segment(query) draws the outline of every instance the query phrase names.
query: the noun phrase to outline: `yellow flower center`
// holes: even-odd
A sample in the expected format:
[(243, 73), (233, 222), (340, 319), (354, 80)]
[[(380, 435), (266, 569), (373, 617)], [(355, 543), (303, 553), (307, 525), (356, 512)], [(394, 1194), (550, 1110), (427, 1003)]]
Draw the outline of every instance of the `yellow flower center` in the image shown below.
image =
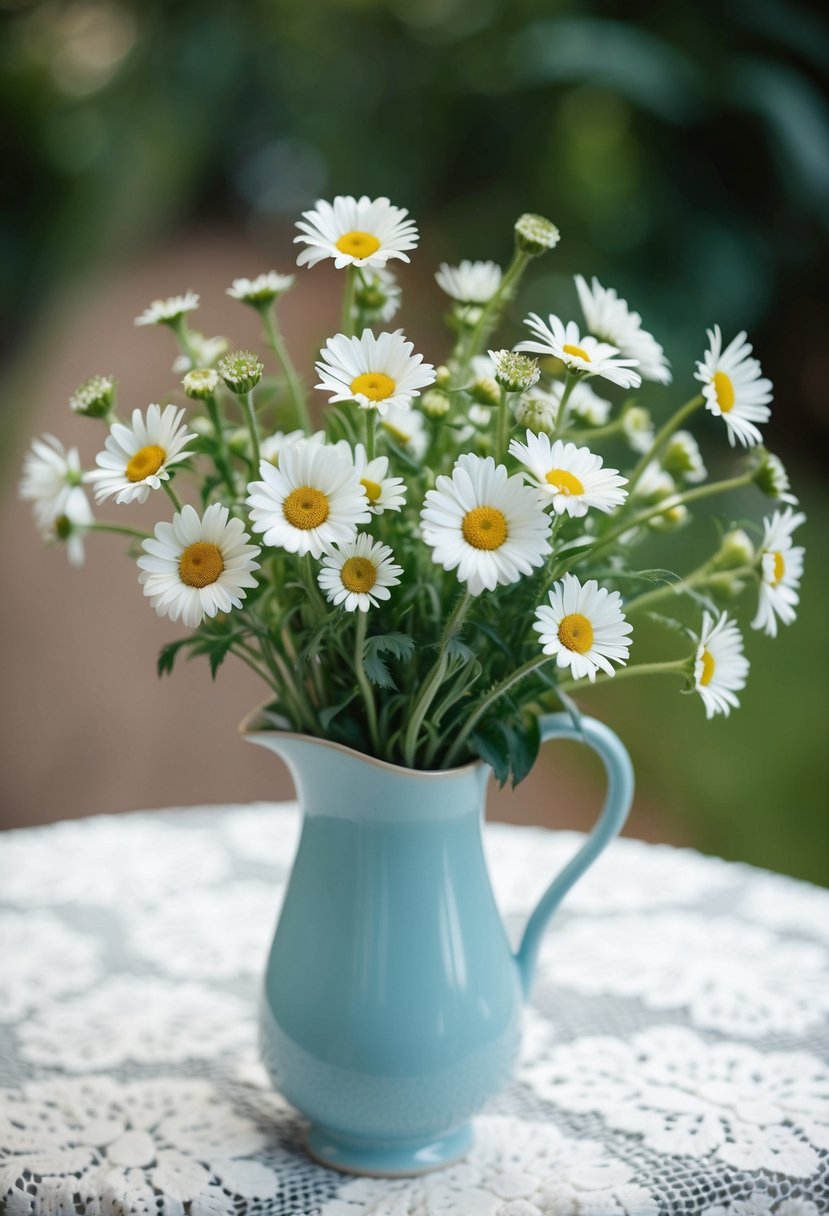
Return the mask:
[(735, 392), (732, 380), (724, 371), (718, 371), (714, 373), (713, 382), (718, 405), (722, 413), (728, 413), (733, 409), (735, 402)]
[(551, 485), (557, 488), (560, 493), (567, 495), (581, 495), (585, 493), (583, 483), (569, 471), (562, 469), (556, 468), (549, 471), (546, 475), (546, 481)]
[(287, 522), (296, 528), (304, 530), (314, 529), (322, 525), (328, 517), (330, 508), (328, 497), (321, 491), (312, 487), (304, 486), (293, 490), (283, 501), (283, 515)]
[(785, 574), (785, 561), (782, 553), (776, 550), (773, 554), (774, 559), (773, 576), (773, 586), (779, 585)]
[(564, 617), (559, 625), (558, 636), (561, 643), (566, 649), (582, 654), (586, 653), (592, 648), (594, 636), (593, 629), (590, 620), (580, 613), (573, 613)]
[(368, 479), (362, 479), (361, 484), (370, 503), (374, 503), (378, 501), (381, 496), (382, 488), (380, 484)]
[(158, 445), (149, 445), (139, 449), (128, 462), (125, 472), (128, 480), (135, 483), (141, 481), (157, 472), (166, 458), (166, 451)]
[(336, 247), (340, 252), (358, 258), (365, 258), (376, 252), (380, 247), (380, 242), (377, 237), (372, 234), (357, 230), (355, 230), (344, 234), (336, 240)]
[(395, 392), (396, 382), (383, 372), (368, 372), (357, 376), (352, 381), (350, 386), (351, 390), (355, 395), (360, 394), (375, 402), (385, 400)]
[(202, 588), (217, 581), (224, 569), (224, 563), (220, 549), (214, 544), (206, 542), (197, 542), (187, 547), (182, 553), (179, 560), (179, 575), (182, 582), (191, 587)]
[(348, 591), (356, 593), (368, 593), (376, 583), (377, 571), (375, 565), (368, 559), (364, 557), (351, 557), (344, 563), (340, 573), (342, 584)]
[(569, 344), (565, 344), (562, 348), (564, 352), (570, 355), (578, 357), (587, 362), (591, 361), (590, 357), (586, 350), (580, 346)]
[(502, 546), (508, 535), (508, 527), (506, 518), (500, 510), (491, 507), (481, 506), (468, 511), (462, 520), (462, 533), (465, 540), (476, 549), (490, 551)]
[(705, 687), (710, 683), (714, 675), (716, 663), (709, 650), (705, 649), (702, 656), (702, 671), (699, 682), (701, 686)]

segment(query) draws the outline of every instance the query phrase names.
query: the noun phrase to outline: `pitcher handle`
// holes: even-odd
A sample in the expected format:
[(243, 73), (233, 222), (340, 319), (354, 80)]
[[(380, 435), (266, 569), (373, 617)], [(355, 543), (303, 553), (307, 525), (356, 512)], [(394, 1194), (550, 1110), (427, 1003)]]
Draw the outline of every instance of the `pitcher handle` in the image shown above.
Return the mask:
[(569, 739), (586, 743), (601, 757), (608, 779), (608, 792), (599, 818), (583, 845), (548, 887), (528, 920), (516, 957), (525, 998), (530, 996), (542, 936), (552, 915), (568, 891), (623, 828), (629, 812), (634, 790), (633, 768), (627, 751), (615, 733), (602, 723), (590, 717), (581, 717), (576, 723), (568, 713), (557, 713), (542, 716), (539, 721), (542, 742), (551, 739)]

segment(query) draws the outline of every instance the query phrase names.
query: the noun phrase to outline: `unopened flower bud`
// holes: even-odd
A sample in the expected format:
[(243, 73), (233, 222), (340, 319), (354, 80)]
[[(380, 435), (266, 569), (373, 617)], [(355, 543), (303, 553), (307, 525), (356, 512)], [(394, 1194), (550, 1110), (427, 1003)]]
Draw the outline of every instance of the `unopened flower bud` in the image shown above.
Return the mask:
[(88, 379), (78, 387), (69, 399), (69, 405), (73, 412), (89, 417), (98, 418), (104, 418), (110, 413), (114, 398), (115, 381), (112, 377), (97, 375)]
[(479, 377), (469, 386), (468, 391), (473, 400), (480, 405), (488, 407), (494, 407), (500, 404), (500, 390), (494, 378), (488, 377)]
[(697, 483), (705, 479), (707, 472), (695, 437), (688, 431), (678, 431), (669, 440), (662, 457), (662, 464), (666, 470), (690, 483)]
[(435, 370), (435, 384), (437, 388), (444, 389), (449, 387), (451, 383), (451, 370), (445, 365), (439, 365)]
[(182, 385), (187, 396), (193, 399), (203, 400), (213, 395), (218, 385), (219, 379), (218, 373), (213, 369), (206, 368), (187, 372), (182, 380)]
[(218, 364), (218, 371), (230, 391), (238, 395), (243, 395), (252, 390), (259, 382), (263, 369), (263, 365), (256, 355), (248, 351), (236, 351), (222, 358)]
[(622, 416), (622, 426), (626, 439), (633, 450), (643, 454), (652, 447), (655, 437), (651, 415), (649, 411), (643, 407), (633, 406), (626, 410)]
[(540, 256), (557, 245), (561, 236), (556, 225), (544, 217), (533, 213), (526, 213), (521, 215), (515, 224), (514, 230), (517, 249), (531, 256)]
[(433, 420), (445, 417), (450, 408), (450, 401), (447, 395), (439, 390), (433, 389), (424, 393), (420, 402), (420, 408), (425, 415)]
[(764, 495), (772, 499), (794, 505), (798, 505), (798, 499), (790, 491), (790, 482), (785, 468), (780, 458), (762, 448), (761, 458), (754, 472), (754, 482)]
[(748, 534), (742, 529), (736, 529), (727, 533), (723, 538), (719, 550), (715, 556), (712, 563), (715, 569), (722, 570), (736, 569), (753, 563), (755, 556), (755, 548)]
[(540, 375), (537, 360), (514, 351), (501, 350), (488, 352), (495, 368), (495, 378), (498, 384), (509, 392), (525, 392), (536, 383)]
[(249, 431), (245, 428), (237, 428), (227, 434), (227, 441), (229, 450), (235, 455), (244, 456), (248, 455), (250, 448), (250, 436)]
[(537, 434), (542, 433), (552, 434), (555, 428), (558, 409), (558, 402), (548, 394), (540, 392), (531, 392), (519, 398), (514, 409), (515, 419), (520, 426), (525, 427)]

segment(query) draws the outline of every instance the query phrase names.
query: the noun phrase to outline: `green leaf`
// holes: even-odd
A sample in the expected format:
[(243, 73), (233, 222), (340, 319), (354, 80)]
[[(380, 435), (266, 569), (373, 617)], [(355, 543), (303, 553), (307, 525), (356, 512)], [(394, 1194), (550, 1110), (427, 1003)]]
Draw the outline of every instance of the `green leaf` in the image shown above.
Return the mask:
[(174, 664), (179, 651), (183, 647), (192, 644), (193, 639), (188, 637), (165, 645), (159, 653), (157, 660), (157, 673), (159, 677), (165, 674), (171, 674), (173, 670)]
[(500, 723), (496, 723), (478, 727), (470, 739), (470, 745), (473, 751), (491, 767), (494, 775), (500, 786), (504, 785), (509, 777), (510, 769), (510, 757), (508, 743)]
[(459, 665), (468, 663), (476, 658), (475, 652), (469, 647), (460, 641), (459, 637), (452, 637), (446, 645), (445, 652), (450, 659), (455, 661)]
[(531, 714), (521, 719), (507, 729), (513, 788), (519, 784), (529, 774), (537, 759), (541, 742), (539, 724), (536, 716)]
[(407, 662), (415, 652), (416, 646), (413, 638), (401, 633), (394, 632), (367, 638), (364, 649), (364, 666), (369, 680), (378, 687), (386, 689), (397, 689), (396, 685), (387, 664), (381, 656), (387, 654), (400, 661)]
[(486, 622), (480, 621), (475, 621), (471, 627), (478, 630), (483, 633), (491, 640), (496, 647), (509, 657), (512, 657), (512, 650), (502, 637), (496, 628)]
[(333, 706), (329, 706), (321, 710), (318, 716), (320, 725), (324, 731), (327, 731), (338, 714), (350, 704), (357, 694), (358, 690), (355, 688), (342, 700)]

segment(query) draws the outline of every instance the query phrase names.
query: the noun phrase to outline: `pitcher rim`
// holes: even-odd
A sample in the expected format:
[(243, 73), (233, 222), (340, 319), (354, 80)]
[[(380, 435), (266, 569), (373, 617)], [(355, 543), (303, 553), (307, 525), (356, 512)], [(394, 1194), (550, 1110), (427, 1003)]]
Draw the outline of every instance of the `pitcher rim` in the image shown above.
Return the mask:
[(252, 724), (267, 710), (268, 702), (264, 702), (247, 713), (239, 725), (238, 730), (241, 737), (249, 740), (255, 735), (274, 735), (284, 738), (317, 744), (355, 758), (390, 773), (404, 774), (409, 777), (440, 778), (455, 776), (481, 768), (487, 767), (486, 762), (479, 758), (464, 765), (447, 769), (416, 769), (394, 764), (335, 741), (301, 732), (276, 727), (272, 729), (256, 729)]

